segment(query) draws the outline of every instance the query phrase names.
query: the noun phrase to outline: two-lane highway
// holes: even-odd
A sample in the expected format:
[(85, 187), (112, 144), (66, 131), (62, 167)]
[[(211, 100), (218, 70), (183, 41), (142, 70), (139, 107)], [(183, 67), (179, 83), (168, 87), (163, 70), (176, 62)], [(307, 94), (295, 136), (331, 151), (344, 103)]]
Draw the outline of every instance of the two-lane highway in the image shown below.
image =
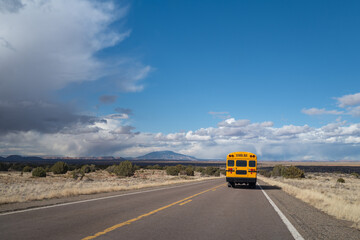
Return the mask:
[(228, 239), (294, 239), (288, 228), (258, 186), (257, 189), (239, 188), (228, 188), (223, 179), (209, 181), (136, 192), (119, 194), (113, 197), (102, 199), (96, 199), (46, 208), (15, 212), (8, 214), (0, 214), (0, 239)]

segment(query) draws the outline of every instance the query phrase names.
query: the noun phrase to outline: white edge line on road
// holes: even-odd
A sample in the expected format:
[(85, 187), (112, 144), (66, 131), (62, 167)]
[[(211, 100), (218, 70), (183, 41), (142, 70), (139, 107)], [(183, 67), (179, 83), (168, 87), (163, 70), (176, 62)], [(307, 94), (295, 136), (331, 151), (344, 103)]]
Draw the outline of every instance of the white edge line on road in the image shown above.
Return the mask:
[(281, 219), (287, 227), (290, 232), (294, 238), (296, 240), (304, 240), (304, 239), (296, 229), (286, 217), (276, 205), (262, 188), (260, 184), (258, 184), (258, 185), (267, 199), (274, 209), (277, 212)]
[[(57, 204), (46, 206), (41, 207), (37, 207), (21, 210), (17, 210), (8, 212), (0, 213), (0, 216), (9, 215), (20, 213), (22, 213), (32, 211), (39, 210), (64, 206), (76, 204), (89, 202), (114, 198), (125, 196), (138, 194), (151, 192), (169, 189), (194, 185), (204, 183), (209, 181), (201, 181), (195, 183), (185, 184), (177, 186), (160, 188), (149, 190), (135, 192), (122, 194), (115, 195), (104, 197), (83, 200), (72, 202)], [(209, 180), (212, 181), (214, 180)]]

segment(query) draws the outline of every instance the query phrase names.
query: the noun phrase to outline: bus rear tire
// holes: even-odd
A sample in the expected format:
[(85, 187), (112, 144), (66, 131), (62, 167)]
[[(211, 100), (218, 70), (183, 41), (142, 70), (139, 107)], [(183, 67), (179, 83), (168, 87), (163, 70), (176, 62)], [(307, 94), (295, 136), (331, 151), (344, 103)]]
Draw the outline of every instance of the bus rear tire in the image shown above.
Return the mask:
[(228, 183), (228, 187), (232, 187), (231, 183), (229, 181)]

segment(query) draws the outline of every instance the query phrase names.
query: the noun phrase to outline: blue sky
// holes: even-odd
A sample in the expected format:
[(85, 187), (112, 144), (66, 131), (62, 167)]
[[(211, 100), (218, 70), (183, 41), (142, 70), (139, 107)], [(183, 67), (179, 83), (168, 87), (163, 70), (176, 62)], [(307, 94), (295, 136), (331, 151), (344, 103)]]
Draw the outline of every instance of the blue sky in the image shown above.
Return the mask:
[[(193, 1), (116, 1), (101, 2), (81, 0), (63, 2), (54, 0), (46, 2), (10, 1), (0, 1), (0, 62), (5, 66), (0, 73), (3, 90), (1, 114), (9, 116), (0, 133), (0, 155), (15, 154), (60, 155), (97, 155), (136, 156), (155, 150), (172, 150), (202, 158), (220, 158), (229, 151), (247, 150), (256, 152), (265, 159), (324, 160), (359, 160), (360, 126), (360, 83), (359, 79), (360, 3), (356, 1)], [(29, 27), (12, 30), (25, 23)], [(339, 149), (330, 154), (330, 149)], [(45, 121), (36, 121), (36, 117)]]
[[(130, 9), (126, 22), (118, 24), (132, 30), (131, 36), (118, 45), (101, 51), (98, 56), (102, 58), (115, 58), (119, 56), (128, 56), (135, 57), (153, 68), (148, 77), (142, 81), (145, 86), (143, 91), (135, 93), (124, 93), (107, 89), (98, 93), (118, 96), (115, 106), (119, 105), (133, 109), (138, 129), (142, 131), (169, 132), (195, 129), (216, 124), (217, 120), (207, 112), (227, 112), (235, 118), (245, 118), (254, 121), (274, 121), (276, 127), (286, 124), (309, 124), (315, 126), (336, 119), (336, 117), (313, 118), (302, 114), (301, 109), (314, 107), (336, 108), (336, 103), (332, 98), (355, 93), (359, 88), (359, 80), (358, 62), (360, 36), (357, 30), (360, 20), (358, 4), (321, 1), (314, 3), (314, 1), (289, 3), (282, 1), (233, 1), (226, 4), (214, 1), (205, 2), (183, 1), (179, 2), (157, 1), (130, 1)], [(109, 114), (113, 109), (109, 106), (99, 109), (100, 114)], [(95, 105), (92, 91), (87, 97)], [(91, 86), (97, 89), (100, 82)], [(78, 95), (78, 89), (72, 93)]]

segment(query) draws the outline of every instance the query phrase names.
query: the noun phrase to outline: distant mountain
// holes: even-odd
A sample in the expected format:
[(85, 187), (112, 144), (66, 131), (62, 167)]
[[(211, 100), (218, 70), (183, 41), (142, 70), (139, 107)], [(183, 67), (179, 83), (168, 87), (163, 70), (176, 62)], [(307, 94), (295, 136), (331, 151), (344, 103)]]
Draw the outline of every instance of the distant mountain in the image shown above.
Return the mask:
[(13, 161), (17, 162), (17, 161), (21, 162), (26, 161), (31, 162), (40, 161), (44, 161), (44, 159), (43, 158), (34, 156), (26, 157), (21, 156), (17, 155), (11, 155), (9, 156), (5, 158), (7, 159), (3, 159), (10, 162)]
[(185, 155), (173, 152), (174, 151), (155, 151), (157, 152), (152, 152), (142, 156), (136, 157), (136, 159), (143, 160), (189, 160), (191, 161), (198, 160), (194, 157)]

